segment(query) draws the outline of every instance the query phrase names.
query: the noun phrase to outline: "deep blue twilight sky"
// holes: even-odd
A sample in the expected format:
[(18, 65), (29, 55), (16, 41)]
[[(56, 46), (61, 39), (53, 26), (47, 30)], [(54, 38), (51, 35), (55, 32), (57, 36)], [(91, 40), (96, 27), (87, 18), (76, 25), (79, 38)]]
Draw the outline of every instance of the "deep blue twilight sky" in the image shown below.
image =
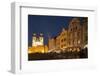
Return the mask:
[(63, 28), (67, 28), (69, 23), (73, 17), (63, 16), (52, 16), (38, 15), (28, 15), (28, 45), (31, 46), (32, 42), (32, 37), (33, 33), (35, 33), (39, 35), (41, 33), (43, 33), (44, 37), (44, 44), (47, 44), (48, 42), (48, 37), (53, 37), (57, 36), (62, 29)]

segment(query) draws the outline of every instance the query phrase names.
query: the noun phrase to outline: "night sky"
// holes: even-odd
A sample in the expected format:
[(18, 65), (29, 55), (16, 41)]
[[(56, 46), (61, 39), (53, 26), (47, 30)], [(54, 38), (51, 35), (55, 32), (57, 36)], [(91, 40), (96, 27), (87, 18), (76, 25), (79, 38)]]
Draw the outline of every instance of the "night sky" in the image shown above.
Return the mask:
[(44, 39), (44, 44), (47, 44), (48, 42), (48, 38), (51, 37), (51, 38), (57, 36), (60, 32), (62, 29), (63, 28), (67, 28), (69, 23), (70, 22), (72, 18), (73, 18), (75, 17), (61, 16), (52, 16), (38, 15), (28, 15), (28, 45), (31, 46), (32, 44), (32, 37), (33, 33), (35, 33), (39, 35), (41, 33), (43, 33)]

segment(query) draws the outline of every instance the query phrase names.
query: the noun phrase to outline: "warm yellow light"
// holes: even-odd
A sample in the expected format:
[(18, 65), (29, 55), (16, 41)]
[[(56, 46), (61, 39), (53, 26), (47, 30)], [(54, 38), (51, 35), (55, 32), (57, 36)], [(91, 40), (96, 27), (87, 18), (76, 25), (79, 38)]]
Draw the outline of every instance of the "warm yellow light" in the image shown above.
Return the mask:
[(39, 46), (41, 45), (37, 46), (32, 46), (32, 47), (28, 49), (28, 53), (47, 53), (48, 51), (48, 47), (45, 45)]
[(80, 44), (80, 40), (78, 40), (78, 44)]

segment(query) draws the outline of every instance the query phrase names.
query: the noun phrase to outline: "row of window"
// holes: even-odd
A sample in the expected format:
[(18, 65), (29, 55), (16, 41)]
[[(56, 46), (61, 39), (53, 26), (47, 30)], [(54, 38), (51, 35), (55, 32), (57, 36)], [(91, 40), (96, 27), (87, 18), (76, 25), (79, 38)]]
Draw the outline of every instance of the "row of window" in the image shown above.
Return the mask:
[(77, 26), (73, 28), (70, 28), (70, 31), (74, 31), (79, 29), (78, 28)]
[(62, 44), (64, 45), (61, 45), (61, 48), (66, 47), (66, 44)]
[(81, 34), (80, 31), (78, 32), (71, 33), (67, 36), (70, 38), (77, 37), (78, 35), (78, 38)]
[(61, 40), (61, 42), (65, 42), (66, 40), (66, 38), (65, 38)]
[(78, 41), (74, 40), (67, 43), (70, 45), (74, 44), (75, 45), (80, 44), (80, 40), (76, 40)]

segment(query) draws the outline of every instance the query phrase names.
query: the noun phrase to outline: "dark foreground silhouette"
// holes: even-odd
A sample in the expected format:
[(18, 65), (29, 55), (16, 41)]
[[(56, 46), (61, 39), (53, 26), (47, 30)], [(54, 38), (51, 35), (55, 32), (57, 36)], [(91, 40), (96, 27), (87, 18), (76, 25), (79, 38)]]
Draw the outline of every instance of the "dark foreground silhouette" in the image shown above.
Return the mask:
[(49, 60), (62, 59), (78, 59), (83, 58), (81, 59), (88, 58), (88, 51), (86, 47), (85, 49), (81, 49), (80, 52), (74, 51), (76, 52), (70, 52), (72, 51), (68, 52), (62, 52), (58, 53), (54, 52), (46, 53), (36, 53), (28, 54), (28, 59), (29, 61), (36, 60)]

